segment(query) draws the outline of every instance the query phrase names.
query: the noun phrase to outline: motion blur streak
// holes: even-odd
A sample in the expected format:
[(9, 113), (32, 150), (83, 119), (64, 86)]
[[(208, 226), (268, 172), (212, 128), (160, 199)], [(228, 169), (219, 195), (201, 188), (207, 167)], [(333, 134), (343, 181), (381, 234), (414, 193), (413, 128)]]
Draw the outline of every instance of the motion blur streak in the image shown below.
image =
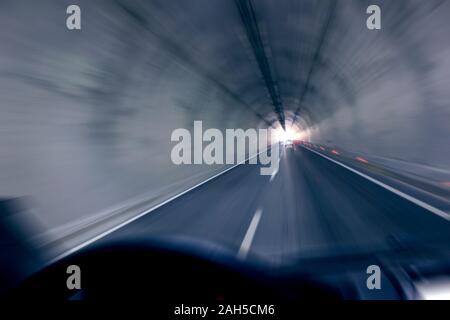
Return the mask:
[(361, 157), (356, 157), (356, 160), (361, 161), (359, 162), (366, 163), (367, 165), (368, 161), (367, 160)]
[[(206, 128), (278, 128), (282, 125), (325, 152), (339, 150), (339, 160), (445, 212), (450, 212), (450, 189), (441, 181), (450, 181), (450, 40), (450, 1), (432, 0), (375, 1), (383, 8), (382, 30), (366, 29), (366, 9), (372, 0), (266, 0), (248, 1), (204, 0), (77, 0), (82, 12), (82, 31), (68, 31), (65, 25), (66, 9), (72, 0), (4, 0), (0, 5), (0, 221), (3, 250), (0, 261), (14, 274), (2, 282), (23, 277), (61, 253), (99, 235), (220, 172), (230, 166), (174, 165), (170, 160), (172, 130), (192, 127), (195, 120), (202, 120)], [(102, 239), (131, 236), (137, 232), (174, 235), (183, 234), (231, 246), (237, 251), (257, 207), (264, 210), (249, 251), (281, 263), (292, 251), (307, 255), (331, 252), (343, 247), (386, 248), (403, 241), (419, 243), (449, 240), (449, 222), (362, 179), (301, 147), (283, 150), (279, 172), (274, 180), (257, 175), (258, 166), (239, 166), (183, 196)], [(362, 156), (368, 163), (355, 160)]]

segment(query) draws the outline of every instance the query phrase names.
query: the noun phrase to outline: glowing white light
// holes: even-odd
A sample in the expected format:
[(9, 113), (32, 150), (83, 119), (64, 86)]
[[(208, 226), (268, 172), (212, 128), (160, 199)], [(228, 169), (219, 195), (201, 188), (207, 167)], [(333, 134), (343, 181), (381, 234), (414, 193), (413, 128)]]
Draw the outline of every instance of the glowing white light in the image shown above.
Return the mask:
[(291, 127), (286, 127), (286, 130), (283, 130), (281, 127), (277, 129), (276, 128), (275, 135), (276, 140), (283, 143), (289, 140), (296, 140), (301, 138), (302, 134), (301, 132)]
[(416, 284), (416, 288), (423, 299), (428, 300), (450, 300), (450, 281), (447, 277), (447, 279), (440, 279), (433, 281), (428, 281), (430, 282)]

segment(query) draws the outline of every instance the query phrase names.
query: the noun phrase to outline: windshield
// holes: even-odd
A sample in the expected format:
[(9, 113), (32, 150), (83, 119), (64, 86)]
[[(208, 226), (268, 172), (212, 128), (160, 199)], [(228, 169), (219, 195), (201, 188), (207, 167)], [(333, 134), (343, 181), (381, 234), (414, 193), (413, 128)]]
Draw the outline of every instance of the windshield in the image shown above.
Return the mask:
[(450, 79), (450, 1), (377, 1), (373, 6), (359, 0), (247, 0), (81, 1), (71, 6), (55, 1), (39, 2), (22, 0), (5, 3), (0, 13), (1, 66), (0, 107), (0, 236), (7, 247), (1, 257), (3, 278), (9, 287), (50, 263), (100, 243), (106, 244), (139, 239), (186, 239), (227, 249), (241, 263), (261, 259), (277, 267), (298, 259), (393, 251), (403, 248), (448, 248), (450, 243), (450, 93), (448, 86)]

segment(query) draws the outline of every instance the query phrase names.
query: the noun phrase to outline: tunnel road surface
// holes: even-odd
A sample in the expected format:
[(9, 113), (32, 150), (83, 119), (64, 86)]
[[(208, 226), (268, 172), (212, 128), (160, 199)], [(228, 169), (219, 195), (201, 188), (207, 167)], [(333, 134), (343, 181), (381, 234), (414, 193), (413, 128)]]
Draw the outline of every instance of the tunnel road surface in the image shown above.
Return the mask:
[(282, 149), (279, 170), (272, 176), (260, 176), (260, 165), (240, 165), (209, 181), (107, 235), (95, 243), (149, 236), (168, 236), (185, 237), (216, 243), (236, 251), (236, 256), (244, 260), (253, 255), (277, 264), (290, 257), (321, 256), (356, 250), (388, 250), (402, 244), (424, 245), (450, 243), (450, 222), (443, 218), (417, 205), (302, 146), (297, 145), (293, 148)]

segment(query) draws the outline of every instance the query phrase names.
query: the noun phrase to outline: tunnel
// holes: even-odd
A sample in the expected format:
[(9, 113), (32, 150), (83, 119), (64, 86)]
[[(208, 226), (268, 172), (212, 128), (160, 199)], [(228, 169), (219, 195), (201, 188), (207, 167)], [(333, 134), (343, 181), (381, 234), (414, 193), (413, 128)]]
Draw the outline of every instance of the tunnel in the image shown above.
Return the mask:
[[(181, 234), (239, 247), (250, 224), (270, 225), (273, 229), (253, 238), (253, 249), (279, 264), (285, 255), (298, 250), (307, 256), (332, 244), (333, 251), (349, 241), (352, 248), (412, 241), (429, 241), (431, 231), (449, 240), (450, 192), (450, 90), (449, 1), (437, 0), (279, 0), (160, 0), (38, 1), (7, 0), (0, 4), (1, 73), (0, 140), (0, 200), (13, 214), (2, 214), (2, 222), (14, 235), (21, 231), (21, 245), (32, 249), (36, 259), (33, 266), (20, 273), (22, 277), (65, 254), (73, 251), (134, 220), (134, 224), (154, 208), (167, 211), (180, 194), (189, 198), (193, 188), (210, 190), (170, 211), (168, 221), (158, 222), (163, 213), (153, 214), (146, 233)], [(279, 172), (247, 186), (245, 182), (257, 178), (232, 164), (208, 164), (176, 165), (169, 159), (175, 142), (170, 139), (175, 129), (193, 130), (195, 121), (201, 121), (204, 129), (269, 129), (300, 132), (302, 138), (294, 142), (293, 152), (311, 152), (305, 159), (292, 166), (289, 156), (281, 156)], [(67, 6), (77, 4), (81, 10), (81, 30), (67, 30)], [(381, 8), (381, 29), (369, 30), (367, 7), (375, 4)], [(220, 215), (205, 212), (211, 203), (219, 203)], [(220, 186), (206, 187), (218, 179), (229, 179)], [(142, 231), (138, 228), (123, 233), (130, 237)], [(377, 190), (364, 193), (374, 179)], [(264, 199), (268, 201), (259, 215), (255, 213)], [(192, 224), (197, 233), (183, 232)], [(280, 144), (282, 155), (292, 151)], [(378, 204), (387, 208), (378, 215)], [(371, 182), (357, 180), (369, 176)], [(228, 212), (243, 212), (229, 217)], [(351, 197), (351, 192), (365, 194)]]

